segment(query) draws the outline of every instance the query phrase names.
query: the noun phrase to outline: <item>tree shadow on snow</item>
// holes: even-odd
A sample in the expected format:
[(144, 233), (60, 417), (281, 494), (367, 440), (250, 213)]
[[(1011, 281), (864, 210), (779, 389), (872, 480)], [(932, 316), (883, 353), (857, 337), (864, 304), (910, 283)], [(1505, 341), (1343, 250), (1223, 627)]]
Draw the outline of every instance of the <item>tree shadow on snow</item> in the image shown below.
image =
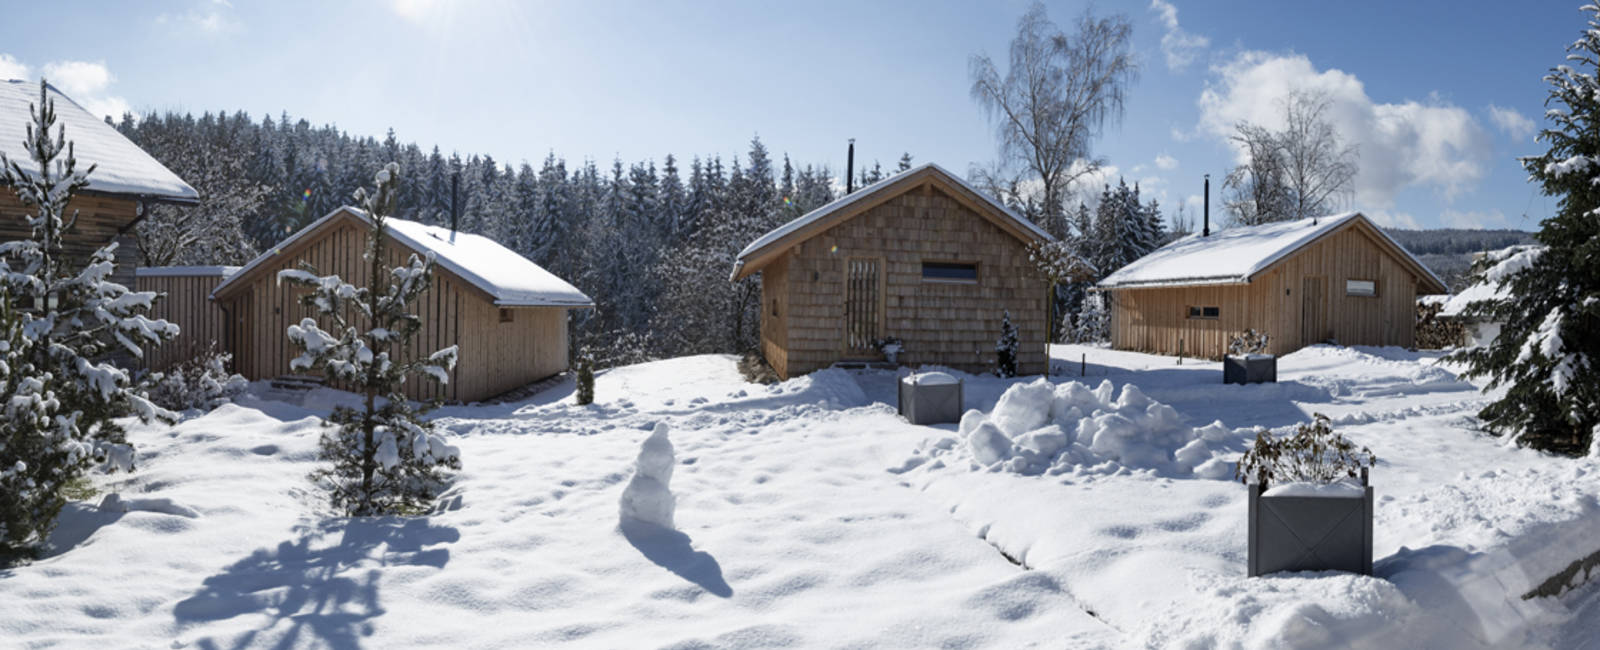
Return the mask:
[(623, 522), (620, 527), (622, 533), (627, 540), (649, 560), (710, 593), (723, 598), (731, 597), (733, 590), (723, 577), (720, 565), (709, 553), (695, 550), (690, 537), (681, 532), (642, 522)]
[[(205, 579), (201, 590), (174, 606), (173, 615), (180, 628), (255, 614), (268, 615), (266, 623), (227, 642), (207, 637), (196, 640), (196, 646), (209, 649), (267, 646), (282, 649), (310, 645), (335, 648), (360, 648), (360, 639), (373, 633), (372, 619), (384, 614), (377, 591), (382, 566), (429, 566), (441, 569), (449, 560), (449, 549), (424, 547), (455, 542), (461, 537), (455, 528), (435, 526), (427, 519), (388, 518), (335, 520), (270, 549), (262, 548), (218, 574)], [(256, 638), (268, 632), (282, 636), (273, 641)]]

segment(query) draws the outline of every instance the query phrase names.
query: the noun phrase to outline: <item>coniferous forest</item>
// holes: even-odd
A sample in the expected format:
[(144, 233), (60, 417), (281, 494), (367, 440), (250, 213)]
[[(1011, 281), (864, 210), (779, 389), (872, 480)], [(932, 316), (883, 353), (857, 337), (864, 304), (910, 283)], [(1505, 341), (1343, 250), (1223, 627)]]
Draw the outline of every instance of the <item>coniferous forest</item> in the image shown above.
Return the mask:
[[(401, 188), (395, 217), (448, 227), (455, 201), (461, 230), (491, 237), (572, 283), (596, 300), (597, 309), (574, 311), (574, 351), (587, 347), (603, 367), (655, 357), (712, 352), (738, 353), (754, 348), (759, 331), (757, 279), (728, 282), (733, 257), (742, 247), (771, 228), (835, 199), (837, 181), (828, 166), (795, 164), (785, 156), (776, 159), (757, 137), (743, 154), (726, 158), (718, 154), (628, 162), (570, 161), (550, 152), (539, 163), (498, 161), (489, 156), (450, 154), (399, 141), (392, 131), (381, 140), (282, 116), (256, 122), (243, 113), (157, 114), (122, 118), (117, 128), (196, 188), (203, 197), (199, 207), (155, 206), (138, 231), (142, 266), (242, 264), (321, 216), (352, 202), (351, 194), (387, 162), (397, 162), (411, 181)], [(857, 187), (878, 181), (889, 173), (879, 164), (863, 165)], [(898, 166), (908, 168), (912, 158), (902, 155)]]

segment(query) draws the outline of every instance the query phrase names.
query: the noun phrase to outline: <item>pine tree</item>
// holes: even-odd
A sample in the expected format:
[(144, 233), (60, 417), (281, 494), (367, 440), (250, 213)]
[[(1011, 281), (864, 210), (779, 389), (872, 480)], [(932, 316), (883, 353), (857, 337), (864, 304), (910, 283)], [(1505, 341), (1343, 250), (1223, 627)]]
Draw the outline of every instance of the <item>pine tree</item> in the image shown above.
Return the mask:
[(0, 154), (0, 188), (10, 188), (28, 212), (29, 238), (0, 243), (0, 410), (0, 556), (25, 555), (47, 537), (65, 500), (61, 490), (97, 463), (112, 469), (132, 470), (133, 452), (119, 418), (133, 415), (145, 422), (176, 419), (174, 415), (152, 404), (134, 385), (128, 373), (109, 360), (116, 354), (143, 356), (142, 346), (161, 344), (179, 333), (176, 325), (146, 317), (157, 295), (152, 292), (134, 292), (107, 279), (114, 271), (116, 243), (100, 248), (86, 260), (65, 253), (63, 241), (78, 219), (68, 207), (74, 196), (88, 186), (94, 167), (79, 171), (63, 125), (51, 139), (57, 116), (46, 85), (41, 80), (39, 104), (30, 106), (31, 121), (24, 142), (30, 161), (17, 161)]
[(997, 341), (995, 349), (997, 362), (996, 371), (997, 376), (1003, 378), (1009, 378), (1017, 376), (1018, 351), (1020, 347), (1017, 328), (1011, 323), (1008, 309), (1003, 314), (1003, 318), (1001, 326), (1001, 334)]
[(1600, 430), (1600, 304), (1600, 175), (1600, 84), (1596, 76), (1600, 63), (1600, 8), (1591, 5), (1584, 9), (1593, 14), (1582, 37), (1567, 48), (1569, 65), (1555, 66), (1544, 79), (1551, 87), (1546, 103), (1554, 128), (1544, 129), (1538, 138), (1550, 146), (1545, 154), (1521, 160), (1525, 168), (1547, 195), (1559, 197), (1557, 213), (1543, 221), (1535, 238), (1547, 248), (1541, 253), (1529, 255), (1532, 263), (1504, 278), (1501, 286), (1510, 289), (1508, 299), (1470, 304), (1464, 315), (1503, 323), (1498, 337), (1487, 347), (1468, 349), (1454, 356), (1468, 364), (1467, 377), (1489, 377), (1489, 388), (1508, 385), (1507, 394), (1478, 413), (1490, 429), (1515, 436), (1520, 444), (1573, 455), (1595, 452)]
[(413, 374), (444, 384), (458, 357), (455, 345), (422, 357), (413, 356), (409, 346), (422, 321), (408, 309), (410, 304), (430, 287), (434, 261), (431, 253), (424, 259), (412, 254), (405, 266), (390, 268), (386, 265), (387, 218), (393, 213), (400, 183), (398, 164), (390, 163), (376, 174), (374, 191), (358, 190), (354, 195), (370, 221), (365, 257), (369, 266), (366, 287), (356, 287), (335, 275), (317, 276), (313, 269), (283, 270), (277, 278), (311, 290), (301, 301), (333, 327), (325, 331), (313, 317), (287, 328), (288, 338), (304, 352), (290, 363), (292, 370), (321, 369), (328, 378), (348, 384), (365, 397), (363, 408), (336, 407), (327, 422), (334, 428), (321, 439), (321, 459), (333, 465), (315, 470), (312, 479), (330, 492), (332, 506), (355, 517), (414, 512), (427, 506), (443, 485), (445, 468), (460, 469), (459, 451), (437, 434), (434, 423), (422, 418), (431, 405), (418, 409), (404, 395), (404, 383)]

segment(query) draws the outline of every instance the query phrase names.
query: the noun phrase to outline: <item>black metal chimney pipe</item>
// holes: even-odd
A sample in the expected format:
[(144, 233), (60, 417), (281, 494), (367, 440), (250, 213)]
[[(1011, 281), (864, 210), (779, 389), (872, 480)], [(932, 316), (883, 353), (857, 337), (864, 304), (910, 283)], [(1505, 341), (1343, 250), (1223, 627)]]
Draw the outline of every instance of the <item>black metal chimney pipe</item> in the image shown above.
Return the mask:
[(853, 179), (854, 138), (850, 138), (848, 147), (846, 175), (847, 185), (847, 195), (854, 192)]
[(1209, 237), (1209, 174), (1204, 174), (1204, 208), (1203, 206), (1204, 222), (1202, 236)]
[(459, 186), (459, 172), (452, 173), (451, 188), (451, 243), (454, 242), (456, 232), (459, 226), (459, 202), (458, 198)]

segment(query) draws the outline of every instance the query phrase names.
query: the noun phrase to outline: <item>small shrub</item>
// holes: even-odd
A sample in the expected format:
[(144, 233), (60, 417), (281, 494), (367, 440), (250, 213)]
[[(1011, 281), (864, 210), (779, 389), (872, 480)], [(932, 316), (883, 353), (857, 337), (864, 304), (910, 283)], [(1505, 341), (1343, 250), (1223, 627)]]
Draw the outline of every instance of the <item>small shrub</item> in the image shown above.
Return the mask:
[(577, 386), (577, 393), (576, 397), (578, 405), (587, 405), (594, 402), (594, 369), (595, 363), (592, 354), (586, 350), (579, 355), (576, 380)]
[(1426, 303), (1418, 302), (1415, 332), (1416, 346), (1421, 349), (1441, 349), (1458, 347), (1466, 343), (1467, 337), (1466, 327), (1460, 322), (1443, 320), (1438, 316), (1443, 307), (1441, 303)]
[(885, 356), (886, 360), (890, 363), (897, 363), (898, 355), (904, 351), (904, 346), (903, 341), (898, 337), (890, 336), (884, 338), (875, 340), (873, 344), (876, 349)]
[(1294, 433), (1283, 437), (1274, 437), (1264, 429), (1259, 429), (1254, 444), (1240, 459), (1234, 476), (1247, 484), (1252, 478), (1264, 488), (1276, 482), (1300, 482), (1329, 483), (1341, 478), (1358, 476), (1361, 469), (1375, 464), (1376, 458), (1367, 447), (1359, 448), (1332, 429), (1328, 417), (1318, 412), (1312, 422), (1300, 424)]
[(153, 375), (150, 380), (149, 398), (163, 408), (180, 412), (192, 409), (211, 410), (230, 401), (248, 387), (248, 381), (240, 375), (229, 373), (226, 368), (231, 359), (231, 354), (221, 351), (213, 344), (203, 353), (192, 359), (176, 365), (165, 372)]
[(1001, 327), (1001, 334), (996, 344), (997, 365), (996, 374), (1003, 379), (1017, 376), (1017, 356), (1019, 347), (1018, 332), (1016, 328), (1009, 319), (1009, 310), (1004, 312)]
[(1229, 355), (1240, 356), (1254, 354), (1264, 354), (1268, 347), (1270, 336), (1254, 329), (1250, 329), (1231, 338), (1229, 346)]
[(738, 364), (738, 368), (745, 381), (752, 383), (766, 385), (778, 384), (780, 380), (775, 371), (760, 353), (751, 350), (743, 355)]

